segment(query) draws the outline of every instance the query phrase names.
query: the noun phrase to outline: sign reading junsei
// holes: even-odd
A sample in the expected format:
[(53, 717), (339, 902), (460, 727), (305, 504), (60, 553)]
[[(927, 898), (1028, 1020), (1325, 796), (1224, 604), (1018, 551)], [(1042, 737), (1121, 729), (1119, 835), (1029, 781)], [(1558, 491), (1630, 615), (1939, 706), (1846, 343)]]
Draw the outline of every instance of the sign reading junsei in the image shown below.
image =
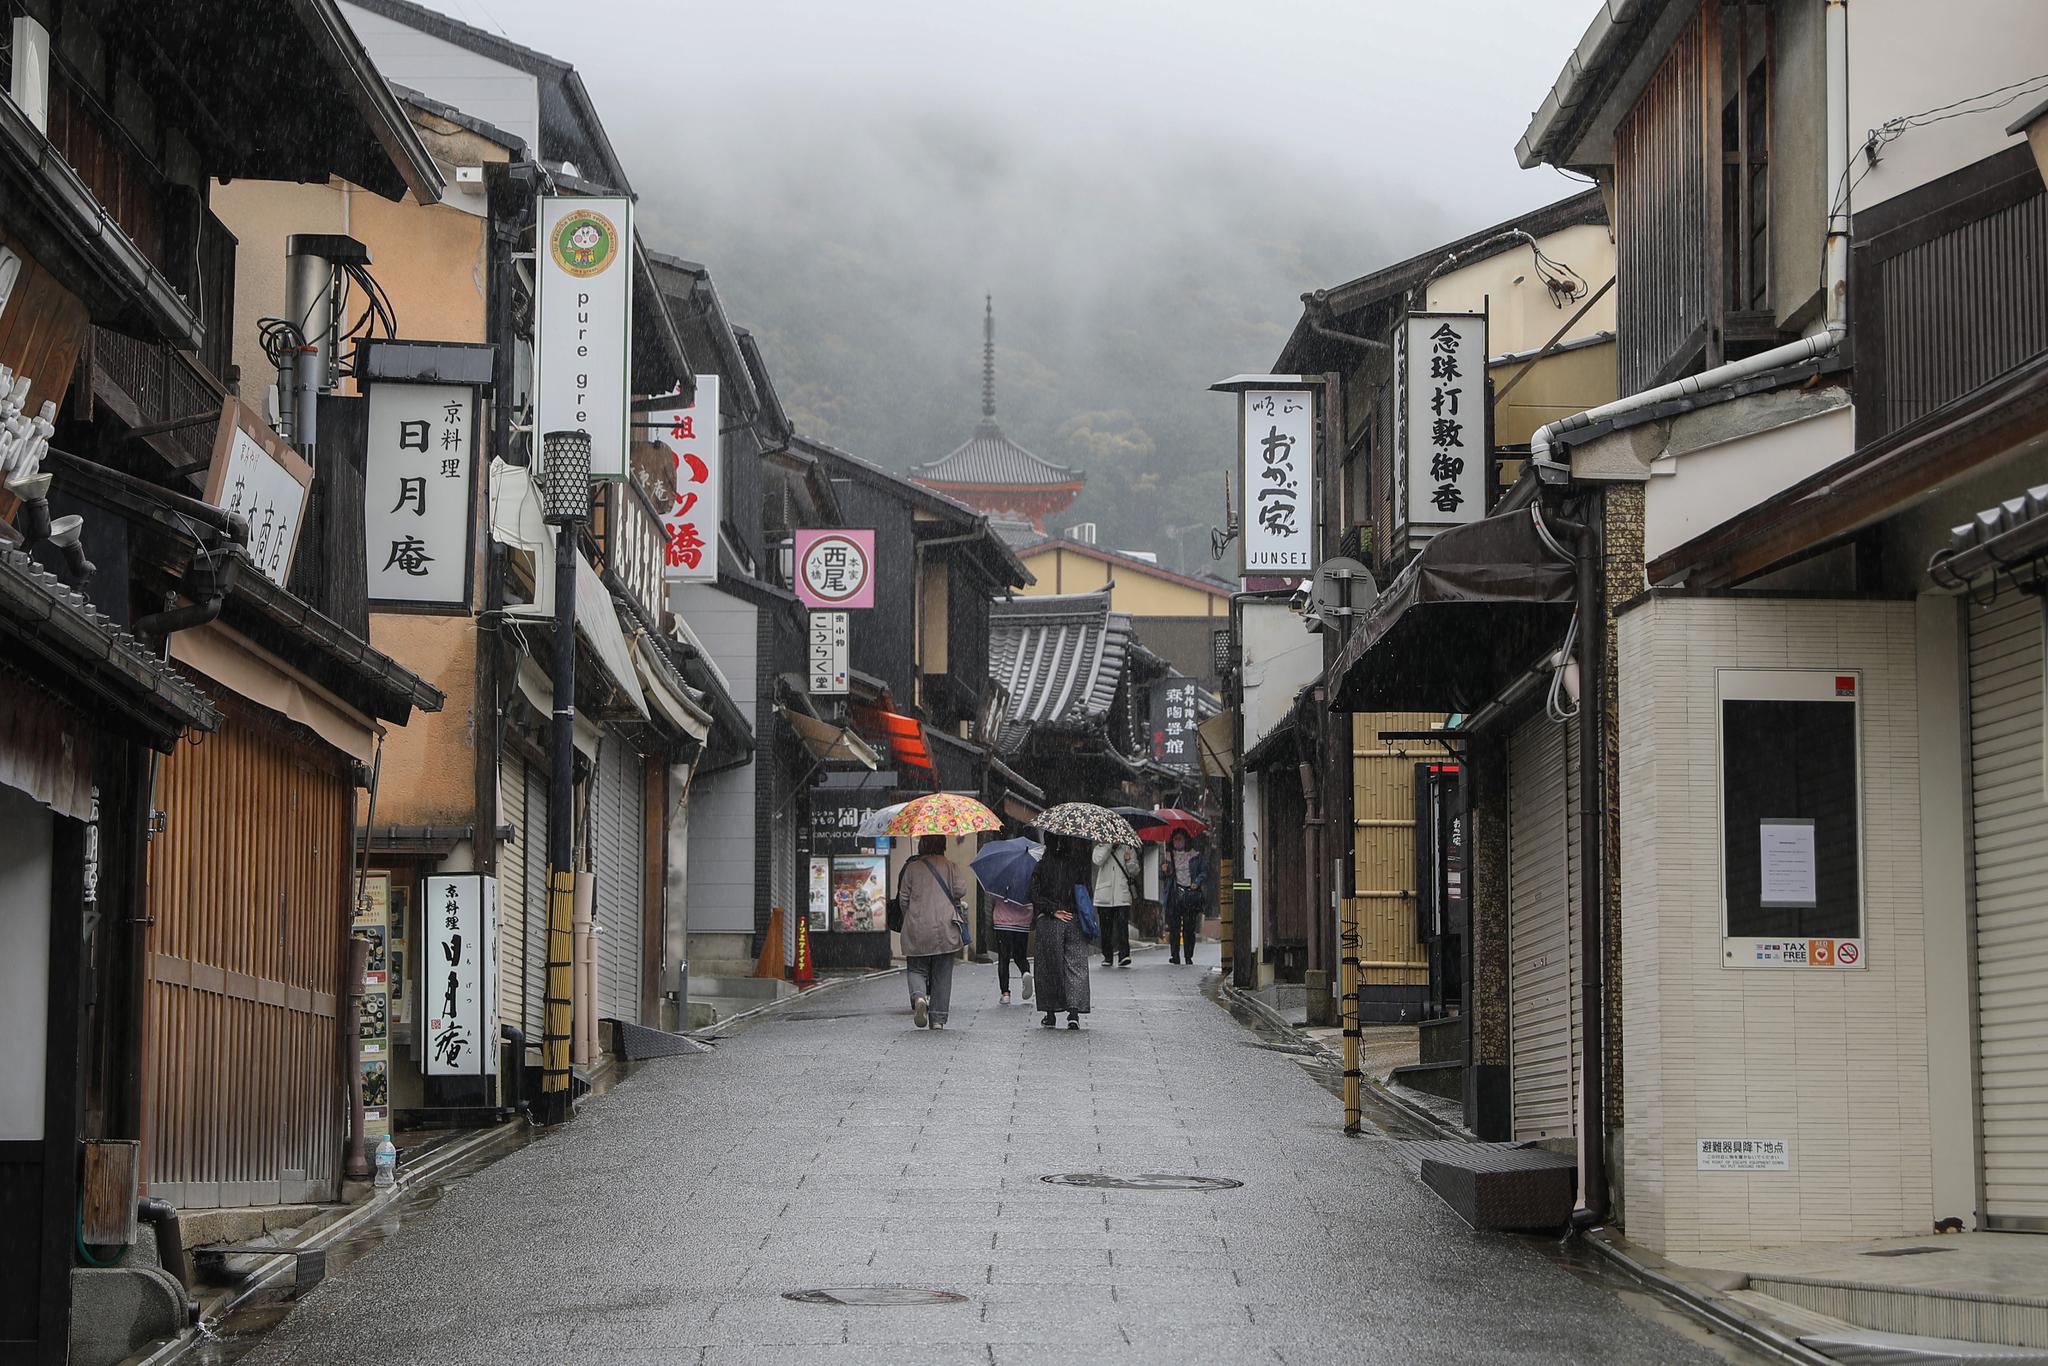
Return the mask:
[(849, 693), (849, 666), (850, 646), (849, 613), (842, 611), (814, 611), (809, 612), (809, 691), (816, 695), (843, 695)]
[(365, 473), (364, 525), (368, 596), (374, 601), (466, 607), (470, 581), (475, 494), (476, 390), (468, 385), (377, 382), (369, 385)]
[(592, 437), (591, 474), (598, 478), (623, 478), (627, 473), (632, 301), (632, 205), (628, 198), (546, 197), (540, 199), (540, 233), (536, 264), (539, 297), (536, 324), (536, 433), (581, 429)]
[(794, 531), (795, 592), (808, 607), (823, 609), (865, 609), (874, 606), (875, 533), (873, 529), (798, 529)]
[(1490, 433), (1486, 399), (1487, 321), (1485, 314), (1409, 314), (1397, 358), (1405, 373), (1396, 379), (1404, 394), (1396, 454), (1406, 491), (1406, 517), (1409, 527), (1432, 530), (1477, 520), (1485, 515)]
[(1314, 464), (1315, 434), (1315, 402), (1312, 388), (1245, 389), (1240, 396), (1240, 473), (1243, 507), (1241, 519), (1241, 574), (1305, 576), (1315, 571), (1316, 498)]
[(471, 874), (425, 878), (419, 912), (424, 937), (419, 951), (422, 1070), (426, 1076), (495, 1076), (497, 1071), (497, 1026), (496, 879), (488, 876)]

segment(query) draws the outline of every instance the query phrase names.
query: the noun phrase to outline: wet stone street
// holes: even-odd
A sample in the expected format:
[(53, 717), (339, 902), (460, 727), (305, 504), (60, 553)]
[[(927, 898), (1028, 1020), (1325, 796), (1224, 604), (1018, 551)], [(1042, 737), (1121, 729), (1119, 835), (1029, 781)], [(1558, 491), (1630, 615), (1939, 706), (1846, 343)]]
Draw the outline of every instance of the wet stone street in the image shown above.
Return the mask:
[[(1740, 1357), (1549, 1241), (1473, 1234), (1401, 1162), (1397, 1124), (1346, 1138), (1337, 1103), (1295, 1058), (1267, 1048), (1203, 987), (1210, 975), (1143, 952), (1131, 971), (1095, 974), (1095, 1011), (1082, 1032), (1041, 1029), (1030, 1005), (998, 1006), (992, 966), (962, 965), (946, 1031), (914, 1030), (900, 976), (834, 990), (761, 1020), (702, 1057), (647, 1063), (574, 1120), (454, 1184), (362, 1259), (309, 1294), (243, 1360), (255, 1363), (542, 1363), (913, 1362), (1276, 1361), (1708, 1363)], [(1239, 1187), (1138, 1189), (1044, 1181), (1067, 1174), (1173, 1174), (1242, 1181)], [(896, 1292), (904, 1287), (952, 1292), (937, 1304)]]

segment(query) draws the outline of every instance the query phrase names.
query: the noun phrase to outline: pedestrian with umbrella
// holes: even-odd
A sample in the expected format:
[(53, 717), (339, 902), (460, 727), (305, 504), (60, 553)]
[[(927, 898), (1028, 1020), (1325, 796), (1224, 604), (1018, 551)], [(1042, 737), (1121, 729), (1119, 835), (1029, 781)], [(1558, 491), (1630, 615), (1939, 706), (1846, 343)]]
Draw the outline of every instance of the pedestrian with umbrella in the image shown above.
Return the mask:
[(993, 919), (1001, 1005), (1011, 1004), (1011, 966), (1019, 968), (1023, 1000), (1030, 1001), (1033, 994), (1029, 949), (1033, 916), (1028, 883), (1046, 847), (1031, 839), (1021, 838), (990, 842), (975, 855), (969, 867), (993, 901)]
[(1101, 929), (1101, 949), (1104, 967), (1116, 965), (1131, 967), (1130, 927), (1131, 910), (1140, 869), (1138, 855), (1130, 849), (1116, 844), (1096, 843), (1092, 851), (1093, 878), (1092, 893)]
[(979, 802), (953, 794), (935, 794), (908, 803), (887, 825), (886, 834), (918, 837), (918, 852), (899, 876), (892, 920), (899, 925), (914, 1022), (918, 1028), (943, 1029), (949, 1016), (951, 984), (956, 956), (968, 941), (967, 879), (947, 857), (947, 837), (1000, 828), (1000, 821)]
[[(1189, 826), (1182, 824), (1173, 829), (1162, 863), (1163, 893), (1166, 901), (1169, 959), (1171, 964), (1192, 963), (1204, 911), (1202, 892), (1206, 871), (1205, 857), (1191, 839)], [(1201, 828), (1199, 822), (1194, 822), (1197, 834)]]
[(1059, 1011), (1066, 1012), (1068, 1029), (1079, 1030), (1081, 1014), (1090, 1013), (1089, 959), (1100, 928), (1094, 924), (1092, 893), (1093, 869), (1089, 846), (1098, 842), (1133, 847), (1139, 842), (1128, 823), (1105, 808), (1089, 803), (1068, 802), (1041, 813), (1033, 823), (1048, 836), (1047, 851), (1032, 874), (1029, 887), (1037, 937), (1034, 954), (1042, 1026), (1055, 1027)]

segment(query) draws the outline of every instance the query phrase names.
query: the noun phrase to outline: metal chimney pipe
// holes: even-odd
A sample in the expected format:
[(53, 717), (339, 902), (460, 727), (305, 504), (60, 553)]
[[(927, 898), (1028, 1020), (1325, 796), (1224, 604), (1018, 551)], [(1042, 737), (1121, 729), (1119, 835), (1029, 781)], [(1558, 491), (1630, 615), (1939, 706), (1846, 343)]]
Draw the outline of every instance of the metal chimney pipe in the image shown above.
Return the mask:
[(301, 454), (310, 458), (317, 446), (317, 398), (327, 385), (334, 329), (333, 264), (327, 255), (314, 248), (324, 239), (308, 235), (292, 235), (287, 242), (286, 301), (288, 318), (304, 340), (290, 375), (281, 375), (281, 385), (290, 385), (291, 440)]

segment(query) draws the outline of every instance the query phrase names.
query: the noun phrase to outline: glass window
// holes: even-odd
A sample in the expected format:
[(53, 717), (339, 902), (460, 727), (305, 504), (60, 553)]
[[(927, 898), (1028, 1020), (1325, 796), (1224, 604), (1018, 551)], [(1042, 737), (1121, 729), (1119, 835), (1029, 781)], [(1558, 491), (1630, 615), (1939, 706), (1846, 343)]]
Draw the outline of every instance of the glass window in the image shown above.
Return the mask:
[(1731, 938), (1859, 939), (1862, 935), (1858, 678), (1850, 673), (1727, 671), (1720, 675), (1722, 853), (1726, 935)]

